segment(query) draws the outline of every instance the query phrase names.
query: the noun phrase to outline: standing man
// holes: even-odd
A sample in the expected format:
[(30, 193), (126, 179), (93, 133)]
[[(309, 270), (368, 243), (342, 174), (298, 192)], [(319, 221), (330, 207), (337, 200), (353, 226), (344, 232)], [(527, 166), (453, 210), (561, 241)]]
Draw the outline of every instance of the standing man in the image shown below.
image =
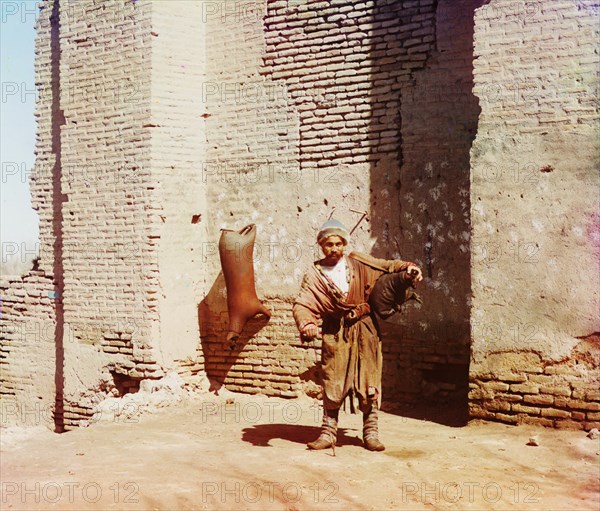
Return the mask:
[(377, 412), (381, 395), (382, 361), (381, 343), (371, 315), (368, 299), (375, 283), (382, 274), (405, 271), (406, 278), (418, 282), (422, 280), (421, 270), (412, 263), (396, 260), (386, 260), (355, 252), (345, 256), (344, 252), (349, 240), (348, 230), (338, 220), (328, 220), (321, 228), (316, 238), (325, 257), (315, 262), (304, 276), (300, 292), (293, 306), (293, 315), (300, 333), (304, 338), (315, 339), (319, 336), (319, 324), (321, 324), (322, 342), (322, 379), (324, 412), (322, 430), (318, 439), (307, 444), (309, 449), (325, 449), (333, 446), (336, 441), (339, 409), (344, 399), (351, 393), (358, 397), (359, 407), (363, 414), (363, 437), (365, 448), (374, 451), (383, 451), (386, 447), (379, 441)]

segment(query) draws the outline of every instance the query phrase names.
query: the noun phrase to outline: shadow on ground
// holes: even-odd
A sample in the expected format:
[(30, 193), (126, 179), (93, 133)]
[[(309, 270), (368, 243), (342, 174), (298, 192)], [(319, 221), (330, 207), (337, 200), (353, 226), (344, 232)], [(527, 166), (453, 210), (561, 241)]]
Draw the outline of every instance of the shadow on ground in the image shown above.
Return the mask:
[(382, 411), (395, 415), (439, 424), (450, 427), (465, 427), (469, 421), (468, 410), (464, 407), (462, 402), (451, 402), (453, 401), (442, 404), (436, 403), (421, 403), (417, 404), (403, 403), (384, 402), (381, 407)]
[[(266, 447), (271, 446), (270, 440), (275, 439), (281, 439), (300, 444), (305, 444), (317, 438), (320, 431), (319, 427), (294, 424), (261, 424), (246, 428), (242, 432), (242, 440), (256, 446), (261, 446)], [(362, 441), (359, 437), (360, 433), (356, 430), (351, 428), (339, 428), (336, 446), (349, 445), (362, 446)]]

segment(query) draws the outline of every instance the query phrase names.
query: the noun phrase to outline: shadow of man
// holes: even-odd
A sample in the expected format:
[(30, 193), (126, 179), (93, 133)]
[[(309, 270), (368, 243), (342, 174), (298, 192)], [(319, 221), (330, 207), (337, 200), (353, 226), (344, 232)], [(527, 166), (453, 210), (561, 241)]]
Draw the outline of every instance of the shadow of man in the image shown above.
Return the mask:
[[(242, 432), (242, 440), (250, 443), (255, 446), (268, 447), (272, 446), (269, 441), (276, 438), (299, 444), (305, 444), (314, 439), (320, 430), (320, 426), (311, 426), (296, 424), (279, 424), (260, 424), (245, 428)], [(349, 445), (362, 446), (362, 440), (356, 436), (358, 433), (356, 429), (348, 428), (339, 428), (336, 445)]]

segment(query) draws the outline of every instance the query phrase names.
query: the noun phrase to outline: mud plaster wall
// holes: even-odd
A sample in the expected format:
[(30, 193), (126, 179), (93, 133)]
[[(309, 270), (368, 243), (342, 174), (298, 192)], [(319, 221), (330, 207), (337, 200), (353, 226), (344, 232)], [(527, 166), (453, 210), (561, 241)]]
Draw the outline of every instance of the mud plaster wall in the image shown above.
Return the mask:
[(166, 369), (175, 368), (183, 374), (190, 376), (204, 370), (204, 361), (200, 341), (197, 305), (204, 294), (205, 270), (203, 254), (206, 238), (206, 188), (201, 171), (202, 163), (206, 158), (205, 111), (201, 96), (198, 92), (199, 84), (206, 80), (206, 37), (202, 2), (152, 2), (152, 21), (151, 122), (151, 149), (150, 156), (152, 180), (155, 187), (154, 221), (159, 228), (153, 241), (158, 250), (160, 328), (156, 333), (158, 362)]
[(512, 2), (492, 1), (475, 15), (475, 90), (482, 108), (476, 140), (471, 155), (472, 210), (472, 315), (471, 412), (474, 416), (515, 422), (522, 420), (557, 426), (591, 427), (599, 422), (598, 363), (599, 350), (598, 293), (599, 220), (598, 215), (598, 32), (599, 10), (596, 2), (536, 2), (516, 10)]

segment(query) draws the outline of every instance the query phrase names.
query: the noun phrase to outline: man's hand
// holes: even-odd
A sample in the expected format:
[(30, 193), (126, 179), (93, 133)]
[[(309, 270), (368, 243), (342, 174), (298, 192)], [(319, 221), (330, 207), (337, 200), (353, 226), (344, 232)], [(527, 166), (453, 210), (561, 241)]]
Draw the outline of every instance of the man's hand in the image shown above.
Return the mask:
[(410, 264), (406, 269), (406, 275), (408, 280), (412, 280), (415, 284), (422, 281), (423, 280), (422, 273), (421, 269), (417, 266), (413, 264)]
[(319, 334), (319, 330), (317, 326), (313, 323), (308, 323), (310, 324), (305, 325), (301, 332), (303, 337), (308, 338), (312, 340), (317, 338)]

